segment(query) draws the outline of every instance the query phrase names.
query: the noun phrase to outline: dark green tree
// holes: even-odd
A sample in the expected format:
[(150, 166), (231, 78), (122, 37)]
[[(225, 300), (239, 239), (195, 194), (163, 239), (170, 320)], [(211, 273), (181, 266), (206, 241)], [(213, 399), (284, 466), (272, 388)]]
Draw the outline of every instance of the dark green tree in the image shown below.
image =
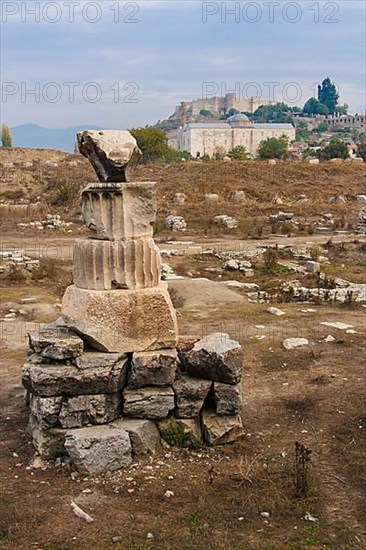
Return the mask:
[(272, 105), (263, 105), (257, 108), (257, 109), (251, 118), (256, 122), (263, 123), (277, 122), (278, 123), (291, 123), (292, 119), (291, 114), (300, 110), (302, 110), (298, 107), (292, 107), (282, 102)]
[(233, 160), (240, 160), (245, 161), (243, 160), (248, 160), (249, 156), (247, 151), (245, 147), (241, 145), (238, 145), (228, 152), (228, 157), (229, 157)]
[(348, 145), (342, 141), (337, 139), (334, 139), (327, 145), (318, 151), (317, 150), (317, 155), (320, 160), (329, 160), (335, 158), (345, 159), (349, 158)]
[(301, 120), (297, 123), (296, 128), (296, 139), (297, 141), (304, 140), (308, 139), (310, 132), (307, 128), (307, 123)]
[(261, 142), (258, 149), (258, 155), (260, 159), (283, 159), (287, 157), (288, 151), (288, 139), (286, 136), (282, 136), (279, 138), (268, 138), (262, 141)]
[(333, 84), (329, 77), (324, 79), (321, 85), (318, 86), (318, 100), (325, 105), (326, 105), (330, 114), (334, 114), (336, 112), (336, 108), (338, 104), (339, 96), (337, 89), (334, 83)]
[(200, 115), (204, 116), (205, 117), (213, 117), (213, 113), (210, 110), (206, 109), (201, 109), (200, 111)]
[(326, 132), (328, 130), (328, 126), (326, 122), (321, 122), (315, 129), (314, 127), (314, 132), (320, 134)]
[(304, 114), (307, 114), (311, 116), (316, 115), (327, 115), (329, 114), (329, 110), (327, 106), (315, 98), (311, 97), (305, 104), (302, 110)]
[(4, 123), (3, 125), (2, 123), (2, 132), (1, 136), (2, 146), (5, 147), (12, 147), (12, 137), (8, 125)]
[(364, 140), (359, 143), (358, 142), (357, 156), (361, 158), (366, 162), (366, 140)]
[(164, 131), (160, 129), (152, 127), (146, 127), (144, 128), (134, 128), (130, 130), (130, 132), (136, 140), (139, 147), (143, 154), (143, 163), (158, 161), (159, 160), (164, 160), (170, 153), (170, 148), (168, 145), (167, 137)]

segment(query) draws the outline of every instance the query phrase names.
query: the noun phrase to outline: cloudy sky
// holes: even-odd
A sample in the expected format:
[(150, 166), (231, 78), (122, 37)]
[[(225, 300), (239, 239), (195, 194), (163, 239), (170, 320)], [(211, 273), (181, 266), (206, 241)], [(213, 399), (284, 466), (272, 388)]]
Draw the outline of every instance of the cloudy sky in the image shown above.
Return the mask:
[(179, 0), (122, 2), (114, 0), (84, 1), (11, 1), (1, 0), (1, 65), (2, 93), (1, 118), (11, 126), (34, 123), (49, 127), (64, 127), (78, 125), (95, 125), (112, 128), (122, 128), (150, 124), (169, 116), (181, 100), (223, 94), (231, 90), (242, 96), (260, 95), (264, 100), (274, 93), (276, 99), (301, 106), (314, 92), (315, 84), (328, 76), (339, 86), (342, 101), (348, 101), (352, 113), (365, 111), (365, 3), (361, 0), (316, 1), (210, 2)]

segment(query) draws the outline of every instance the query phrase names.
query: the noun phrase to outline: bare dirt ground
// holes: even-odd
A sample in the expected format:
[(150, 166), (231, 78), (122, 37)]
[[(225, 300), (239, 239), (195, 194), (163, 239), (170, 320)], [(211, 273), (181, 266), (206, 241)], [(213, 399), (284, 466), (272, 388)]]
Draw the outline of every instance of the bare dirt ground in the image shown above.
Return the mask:
[[(280, 283), (300, 276), (292, 273), (265, 273), (256, 267), (254, 277), (246, 279), (235, 273), (223, 274), (222, 261), (201, 254), (204, 250), (215, 248), (222, 251), (251, 249), (261, 238), (246, 240), (242, 235), (205, 235), (192, 231), (167, 243), (171, 236), (158, 233), (159, 246), (165, 250), (183, 247), (184, 255), (164, 258), (185, 280), (171, 281), (170, 286), (177, 310), (180, 333), (201, 336), (211, 332), (227, 332), (244, 346), (243, 385), (245, 403), (242, 414), (244, 429), (243, 437), (233, 445), (210, 449), (186, 450), (167, 447), (158, 455), (137, 460), (131, 467), (109, 476), (81, 476), (69, 465), (56, 467), (53, 461), (38, 467), (26, 428), (27, 421), (20, 378), (26, 350), (27, 331), (39, 322), (47, 322), (59, 316), (58, 303), (71, 276), (72, 244), (79, 231), (69, 235), (14, 230), (17, 224), (6, 222), (2, 249), (23, 249), (31, 256), (51, 260), (52, 267), (24, 280), (1, 279), (0, 317), (24, 297), (37, 296), (37, 302), (27, 305), (24, 318), (1, 322), (0, 403), (0, 549), (76, 550), (120, 548), (124, 550), (157, 549), (265, 549), (361, 549), (366, 547), (366, 527), (364, 515), (365, 438), (365, 308), (360, 304), (254, 303), (241, 290), (227, 287), (223, 282), (228, 278), (257, 284), (271, 293), (277, 291)], [(365, 281), (365, 239), (337, 235), (327, 250), (331, 263), (327, 268), (333, 276), (342, 276), (354, 282)], [(296, 440), (312, 450), (308, 494), (300, 499), (294, 489)], [(272, 237), (264, 242), (299, 245), (308, 242), (325, 247), (328, 236), (307, 234), (294, 237)], [(308, 338), (309, 346), (287, 352), (282, 345), (283, 338), (299, 336)], [(88, 525), (73, 514), (70, 504), (72, 499), (95, 519)], [(335, 183), (329, 194), (342, 193), (337, 164), (327, 177)], [(351, 332), (320, 325), (325, 321), (352, 324)], [(268, 304), (279, 307), (287, 314), (278, 318), (267, 312)], [(140, 168), (142, 176), (156, 176), (156, 166)], [(175, 494), (169, 499), (163, 496), (167, 488)], [(353, 192), (363, 192), (360, 180)], [(324, 340), (330, 333), (336, 340), (328, 343)]]

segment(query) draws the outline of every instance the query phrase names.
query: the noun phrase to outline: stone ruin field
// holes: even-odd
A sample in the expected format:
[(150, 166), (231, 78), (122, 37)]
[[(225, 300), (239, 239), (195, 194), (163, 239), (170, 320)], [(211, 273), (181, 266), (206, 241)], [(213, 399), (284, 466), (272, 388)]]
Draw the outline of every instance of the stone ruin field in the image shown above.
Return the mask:
[[(71, 463), (56, 456), (44, 461), (36, 455), (27, 432), (27, 418), (20, 372), (26, 356), (28, 330), (59, 318), (61, 297), (72, 280), (73, 242), (88, 233), (80, 220), (79, 194), (88, 181), (95, 181), (95, 174), (84, 157), (54, 151), (15, 149), (0, 152), (1, 195), (0, 200), (2, 245), (0, 263), (1, 304), (0, 467), (2, 494), (0, 501), (0, 548), (53, 550), (88, 549), (223, 549), (362, 549), (366, 544), (364, 512), (365, 426), (366, 238), (360, 212), (366, 205), (366, 164), (345, 161), (311, 165), (304, 163), (222, 162), (140, 165), (133, 179), (157, 182), (158, 210), (154, 236), (163, 258), (162, 272), (178, 315), (179, 335), (200, 338), (219, 331), (240, 342), (244, 352), (242, 387), (244, 402), (242, 410), (243, 433), (235, 443), (216, 447), (183, 448), (165, 444), (159, 453), (136, 457), (130, 466), (103, 476), (80, 474)], [(296, 459), (295, 442), (312, 451), (306, 475)], [(72, 501), (94, 520), (88, 522), (73, 513)]]

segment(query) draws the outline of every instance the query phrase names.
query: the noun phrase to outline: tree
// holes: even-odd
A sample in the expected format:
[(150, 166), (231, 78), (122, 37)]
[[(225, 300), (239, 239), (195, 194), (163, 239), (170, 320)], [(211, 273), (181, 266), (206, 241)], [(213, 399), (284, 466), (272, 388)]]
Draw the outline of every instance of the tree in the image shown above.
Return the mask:
[(329, 114), (329, 110), (327, 106), (315, 98), (312, 97), (307, 101), (302, 109), (303, 113), (307, 114), (311, 116), (316, 115), (327, 115)]
[(315, 129), (314, 127), (314, 132), (320, 134), (326, 132), (328, 130), (328, 126), (326, 122), (321, 122)]
[(357, 156), (361, 158), (366, 162), (366, 140), (362, 140), (358, 145), (357, 154)]
[(4, 147), (12, 147), (12, 137), (8, 125), (4, 124), (2, 124), (2, 132), (1, 139), (3, 148)]
[(296, 126), (296, 139), (297, 141), (304, 140), (308, 139), (310, 132), (307, 128), (307, 123), (304, 121), (299, 121), (297, 125)]
[(134, 128), (130, 130), (130, 132), (136, 140), (139, 147), (143, 154), (143, 163), (152, 162), (165, 159), (165, 157), (169, 156), (170, 150), (168, 143), (167, 137), (164, 131), (160, 129), (151, 127), (147, 127), (143, 128)]
[(336, 114), (339, 115), (347, 115), (348, 113), (349, 105), (346, 103), (342, 104), (344, 105), (337, 105), (335, 111)]
[(210, 110), (206, 109), (201, 109), (199, 113), (201, 115), (205, 117), (213, 117), (213, 113)]
[(330, 114), (334, 114), (336, 111), (336, 107), (338, 104), (339, 95), (336, 88), (335, 84), (331, 82), (330, 77), (324, 79), (321, 85), (318, 86), (318, 100), (325, 105), (326, 105)]
[(345, 159), (349, 158), (348, 145), (340, 140), (334, 139), (327, 145), (318, 151), (317, 150), (317, 155), (320, 160), (329, 160), (335, 158)]
[(286, 136), (282, 136), (278, 138), (273, 137), (265, 139), (266, 140), (261, 141), (258, 150), (258, 155), (260, 159), (282, 159), (287, 157), (288, 151), (288, 139)]
[(241, 145), (238, 145), (228, 152), (228, 157), (229, 157), (233, 160), (242, 160), (240, 161), (248, 160), (249, 156), (247, 152), (245, 147)]
[(296, 112), (301, 109), (298, 107), (292, 107), (282, 102), (271, 105), (263, 105), (257, 108), (255, 112), (252, 117), (255, 122), (264, 123), (274, 122), (281, 123), (291, 123), (292, 121), (291, 113)]

